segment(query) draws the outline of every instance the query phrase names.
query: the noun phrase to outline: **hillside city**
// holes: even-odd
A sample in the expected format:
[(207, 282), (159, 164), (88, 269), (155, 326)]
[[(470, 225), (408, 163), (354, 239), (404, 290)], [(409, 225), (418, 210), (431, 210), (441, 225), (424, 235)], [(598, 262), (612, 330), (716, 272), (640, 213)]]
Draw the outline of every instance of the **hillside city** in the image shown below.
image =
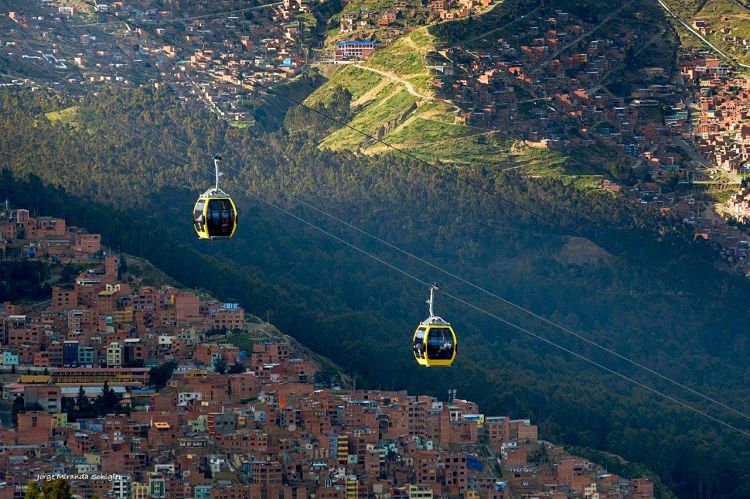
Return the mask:
[[(659, 56), (667, 27), (648, 39), (641, 38), (630, 23), (619, 22), (618, 14), (634, 15), (634, 22), (647, 23), (628, 1), (594, 24), (566, 11), (536, 8), (504, 26), (478, 34), (460, 44), (436, 48), (428, 83), (437, 93), (437, 100), (456, 107), (455, 121), (477, 131), (477, 138), (507, 128), (524, 147), (575, 156), (583, 150), (600, 152), (595, 157), (613, 156), (619, 168), (638, 174), (632, 183), (598, 177), (597, 187), (691, 226), (696, 237), (712, 241), (733, 267), (748, 275), (748, 231), (743, 226), (750, 217), (750, 192), (741, 181), (750, 167), (750, 82), (743, 73), (745, 67), (732, 58), (750, 51), (750, 37), (733, 25), (735, 17), (725, 16), (723, 28), (707, 17), (684, 20), (665, 4), (665, 14), (679, 34), (706, 42), (680, 47), (676, 63)], [(291, 0), (239, 7), (233, 1), (175, 0), (159, 3), (159, 8), (144, 0), (86, 2), (62, 0), (33, 0), (24, 11), (0, 12), (0, 54), (11, 68), (1, 85), (22, 86), (39, 81), (87, 94), (104, 85), (169, 85), (185, 102), (201, 105), (239, 127), (253, 122), (252, 99), (267, 93), (268, 88), (320, 68), (353, 66), (373, 72), (409, 88), (408, 79), (360, 64), (419, 27), (468, 19), (502, 7), (489, 0), (394, 1), (377, 5), (353, 1), (331, 18), (325, 2)], [(414, 105), (389, 125), (391, 129), (408, 120)], [(25, 79), (23, 69), (37, 79)]]
[(97, 235), (52, 216), (34, 216), (26, 209), (12, 209), (7, 204), (0, 214), (0, 247), (4, 264), (40, 263), (55, 269), (74, 268), (69, 281), (53, 284), (48, 298), (41, 301), (6, 301), (0, 305), (0, 369), (4, 381), (2, 388), (3, 423), (0, 429), (0, 498), (22, 498), (29, 482), (64, 477), (76, 497), (169, 498), (315, 497), (320, 498), (427, 498), (436, 497), (503, 498), (518, 497), (653, 498), (655, 484), (647, 478), (624, 478), (539, 437), (537, 427), (527, 419), (484, 415), (476, 403), (450, 396), (447, 400), (395, 391), (347, 389), (343, 375), (312, 356), (273, 327), (249, 315), (239, 306), (161, 282), (167, 277), (139, 266), (154, 282), (149, 284), (131, 268), (140, 263), (132, 257), (110, 253)]
[[(63, 483), (79, 498), (557, 498), (746, 497), (750, 492), (746, 443), (683, 418), (684, 408), (744, 433), (746, 408), (737, 359), (747, 354), (742, 310), (750, 264), (750, 5), (747, 0), (339, 0), (0, 0), (0, 100), (3, 111), (3, 178), (11, 186), (0, 215), (0, 498), (39, 498), (35, 487)], [(382, 344), (368, 338), (346, 340), (372, 313), (389, 321), (381, 339), (397, 345), (413, 299), (394, 281), (265, 212), (267, 195), (302, 223), (330, 210), (349, 230), (360, 224), (375, 236), (448, 269), (480, 275), (482, 287), (540, 315), (527, 332), (559, 343), (529, 345), (506, 335), (515, 318), (499, 308), (492, 327), (450, 309), (463, 364), (450, 369), (431, 367), (412, 380), (390, 361), (358, 373)], [(233, 241), (201, 241), (193, 248), (182, 239), (192, 189), (206, 180), (205, 156), (216, 152), (226, 157), (228, 190), (239, 204), (239, 231)], [(125, 233), (117, 236), (70, 206), (34, 212), (61, 199), (118, 217), (140, 217), (140, 254)], [(611, 354), (598, 368), (638, 380), (632, 392), (579, 366)], [(48, 204), (14, 190), (14, 177), (57, 190)], [(143, 228), (153, 223), (167, 231), (163, 240), (144, 251)], [(556, 228), (538, 240), (525, 233), (528, 215)], [(174, 270), (184, 251), (200, 259), (203, 274)], [(421, 206), (438, 187), (451, 195)], [(194, 207), (193, 222), (208, 220), (207, 212)], [(360, 195), (392, 188), (381, 200)], [(580, 357), (556, 356), (554, 345)], [(324, 350), (336, 337), (341, 349)]]

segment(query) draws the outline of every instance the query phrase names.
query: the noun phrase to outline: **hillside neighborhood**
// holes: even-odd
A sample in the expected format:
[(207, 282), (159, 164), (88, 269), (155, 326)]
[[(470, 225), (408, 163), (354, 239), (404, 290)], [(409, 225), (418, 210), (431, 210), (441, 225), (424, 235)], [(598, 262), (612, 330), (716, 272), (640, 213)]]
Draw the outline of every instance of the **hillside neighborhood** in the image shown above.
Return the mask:
[(750, 266), (750, 0), (8, 0), (0, 0), (0, 170), (0, 499), (42, 499), (44, 485), (70, 489), (63, 499), (431, 499), (622, 499), (744, 497), (750, 494), (750, 445), (745, 439), (750, 405), (743, 366), (750, 355), (745, 333)]
[[(304, 64), (311, 45), (311, 28), (316, 22), (307, 2), (286, 0), (253, 7), (238, 8), (233, 2), (198, 1), (190, 3), (191, 16), (182, 16), (181, 1), (168, 3), (173, 7), (160, 10), (148, 8), (149, 1), (98, 2), (95, 13), (84, 3), (78, 8), (51, 0), (35, 0), (29, 10), (36, 13), (10, 11), (2, 13), (0, 24), (3, 28), (2, 43), (6, 57), (27, 63), (47, 79), (60, 78), (84, 91), (105, 84), (132, 86), (142, 84), (169, 85), (186, 101), (200, 103), (225, 119), (243, 121), (251, 120), (243, 100), (259, 86), (270, 86), (291, 76)], [(179, 35), (179, 45), (168, 42)]]

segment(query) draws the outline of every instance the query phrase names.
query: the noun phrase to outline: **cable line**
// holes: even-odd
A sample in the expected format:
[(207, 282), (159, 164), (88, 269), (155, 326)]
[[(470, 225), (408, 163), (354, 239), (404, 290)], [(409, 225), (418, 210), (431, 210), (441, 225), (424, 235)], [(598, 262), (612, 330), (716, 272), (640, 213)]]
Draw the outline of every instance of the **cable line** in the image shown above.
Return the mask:
[(278, 6), (283, 4), (283, 2), (279, 1), (270, 3), (262, 4), (251, 7), (247, 7), (239, 9), (229, 10), (219, 12), (215, 12), (194, 16), (164, 20), (168, 23), (190, 21), (214, 17), (224, 15), (233, 14), (237, 14), (249, 11), (258, 10), (265, 8)]
[[(263, 185), (295, 202), (315, 211), (328, 218), (337, 222), (398, 252), (430, 267), (477, 290), (572, 336), (637, 367), (695, 395), (719, 406), (746, 419), (750, 420), (750, 416), (718, 400), (688, 386), (645, 365), (566, 327), (542, 316), (454, 273), (396, 245), (329, 212), (284, 190), (277, 188), (263, 180), (250, 174), (247, 170), (243, 170), (227, 165), (225, 168), (263, 183)], [(163, 133), (167, 139), (189, 147), (189, 144), (160, 128), (149, 124), (153, 129)], [(145, 124), (146, 122), (121, 108), (117, 107), (120, 113), (127, 115)], [(187, 157), (168, 151), (167, 152), (179, 161), (190, 161)], [(128, 128), (130, 132), (139, 136), (158, 148), (155, 143), (144, 137), (140, 134)], [(86, 92), (103, 103), (107, 102), (95, 94)], [(460, 301), (456, 296), (451, 298)], [(257, 198), (252, 192), (247, 192)]]
[[(683, 407), (739, 433), (750, 438), (750, 432), (739, 428), (719, 418), (701, 410), (689, 404), (616, 371), (596, 361), (552, 341), (525, 328), (503, 318), (479, 306), (473, 304), (455, 295), (443, 291), (444, 295), (465, 306), (482, 313), (506, 325), (535, 338), (606, 371)], [(343, 239), (330, 232), (278, 205), (261, 197), (255, 193), (249, 192), (251, 196), (331, 238), (357, 251), (424, 286), (430, 286), (430, 283), (367, 251), (350, 242)]]

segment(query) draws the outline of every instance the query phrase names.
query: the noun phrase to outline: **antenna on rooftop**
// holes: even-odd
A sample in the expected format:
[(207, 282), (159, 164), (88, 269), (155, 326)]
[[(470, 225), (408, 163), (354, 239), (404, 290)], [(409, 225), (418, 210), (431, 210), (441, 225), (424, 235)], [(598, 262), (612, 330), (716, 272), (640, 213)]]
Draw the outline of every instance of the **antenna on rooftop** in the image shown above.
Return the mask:
[(448, 391), (448, 403), (452, 403), (454, 400), (456, 396), (456, 391), (458, 391), (454, 388), (449, 388)]

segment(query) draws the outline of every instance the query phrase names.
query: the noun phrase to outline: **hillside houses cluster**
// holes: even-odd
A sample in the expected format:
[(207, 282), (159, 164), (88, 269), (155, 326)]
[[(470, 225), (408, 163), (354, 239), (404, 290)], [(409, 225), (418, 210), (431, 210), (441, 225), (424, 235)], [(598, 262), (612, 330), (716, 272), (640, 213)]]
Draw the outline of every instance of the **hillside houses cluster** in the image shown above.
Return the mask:
[(731, 196), (727, 204), (728, 210), (728, 214), (740, 222), (744, 223), (750, 221), (750, 188), (744, 187)]
[[(693, 142), (707, 162), (716, 168), (730, 173), (743, 175), (750, 171), (750, 83), (746, 78), (736, 74), (734, 68), (718, 59), (714, 55), (703, 51), (693, 50), (682, 55), (679, 66), (682, 77), (689, 87), (693, 96), (691, 105), (692, 119), (686, 136)], [(736, 266), (746, 274), (750, 273), (750, 263), (748, 259), (748, 235), (734, 226), (719, 223), (715, 220), (698, 220), (696, 226), (696, 235), (719, 243), (722, 253)], [(744, 223), (750, 219), (750, 192), (745, 186), (730, 196), (723, 209), (722, 216)]]
[(530, 16), (514, 24), (514, 36), (497, 33), (483, 39), (482, 48), (454, 47), (450, 60), (457, 60), (460, 51), (472, 57), (469, 65), (435, 69), (445, 96), (463, 109), (466, 123), (489, 128), (513, 124), (513, 128), (530, 146), (566, 150), (601, 142), (613, 146), (625, 156), (639, 158), (646, 152), (667, 143), (672, 135), (681, 133), (686, 121), (675, 118), (666, 125), (659, 109), (664, 102), (677, 107), (670, 112), (681, 117), (675, 86), (669, 82), (668, 70), (660, 67), (642, 68), (642, 86), (633, 89), (627, 97), (614, 96), (605, 86), (610, 74), (624, 63), (626, 52), (638, 49), (643, 42), (618, 24), (614, 30), (598, 30), (605, 38), (586, 35), (597, 27), (558, 9), (551, 15)]
[(249, 21), (241, 14), (193, 20), (190, 24), (185, 39), (195, 50), (191, 55), (169, 53), (175, 48), (170, 46), (152, 46), (152, 50), (160, 51), (170, 60), (168, 80), (175, 86), (184, 88), (182, 95), (196, 95), (222, 116), (231, 119), (245, 121), (252, 118), (241, 104), (241, 96), (256, 91), (260, 87), (270, 86), (287, 78), (298, 70), (305, 62), (309, 45), (309, 23), (314, 17), (306, 0), (284, 0), (281, 5), (251, 11), (254, 15)]
[(697, 121), (693, 129), (694, 140), (703, 154), (719, 167), (727, 171), (742, 173), (750, 172), (750, 81), (736, 74), (731, 66), (724, 64), (719, 60), (697, 52), (693, 52), (686, 55), (680, 64), (681, 75), (695, 89), (697, 110)]
[[(6, 472), (0, 498), (9, 497), (37, 475), (65, 474), (71, 477), (72, 490), (81, 497), (154, 498), (174, 497), (205, 498), (281, 497), (290, 498), (431, 498), (435, 497), (510, 498), (511, 493), (553, 498), (592, 497), (652, 499), (653, 483), (646, 479), (623, 479), (586, 460), (570, 455), (562, 448), (538, 442), (536, 426), (525, 420), (483, 416), (474, 402), (456, 399), (445, 402), (426, 396), (412, 396), (404, 392), (321, 390), (312, 384), (259, 376), (253, 372), (223, 375), (194, 370), (176, 374), (165, 389), (148, 397), (148, 410), (71, 422), (63, 414), (38, 410), (19, 413), (17, 430), (0, 431), (4, 446), (0, 459)], [(498, 479), (492, 469), (496, 462), (508, 479)], [(550, 456), (542, 463), (535, 461), (542, 455)], [(105, 479), (79, 479), (83, 475)]]
[[(193, 358), (210, 366), (212, 359), (201, 355), (201, 346), (195, 347), (198, 342), (213, 333), (242, 329), (245, 325), (244, 310), (236, 304), (219, 302), (170, 287), (139, 286), (137, 290), (120, 279), (121, 264), (119, 256), (107, 256), (101, 249), (100, 235), (67, 231), (64, 219), (49, 217), (30, 218), (27, 210), (11, 210), (10, 222), (0, 224), (4, 236), (15, 231), (13, 244), (21, 243), (24, 249), (21, 259), (37, 258), (53, 263), (89, 262), (92, 267), (77, 276), (72, 284), (52, 285), (50, 301), (40, 306), (31, 306), (9, 303), (0, 306), (0, 366), (6, 368), (34, 367), (36, 371), (51, 368), (141, 368), (171, 360)], [(238, 362), (238, 349), (228, 347), (218, 352), (229, 362)]]
[(120, 86), (132, 86), (138, 82), (156, 82), (159, 75), (137, 52), (132, 44), (127, 44), (124, 40), (91, 28), (91, 22), (107, 21), (105, 12), (124, 14), (127, 8), (121, 1), (101, 5), (101, 13), (92, 17), (81, 17), (83, 12), (70, 5), (61, 5), (50, 0), (33, 0), (26, 6), (27, 10), (0, 12), (0, 44), (9, 60), (14, 60), (28, 67), (30, 74), (38, 75), (46, 81), (84, 87), (103, 84), (116, 84)]
[[(257, 85), (271, 85), (286, 79), (304, 64), (310, 44), (310, 28), (316, 22), (307, 0), (287, 0), (255, 8), (241, 8), (235, 2), (202, 0), (164, 2), (161, 10), (152, 8), (145, 1), (126, 1), (100, 2), (103, 10), (83, 19), (74, 11), (61, 13), (56, 3), (41, 1), (46, 15), (32, 16), (19, 12), (10, 13), (15, 23), (8, 39), (8, 56), (39, 59), (32, 62), (46, 71), (53, 69), (79, 69), (84, 80), (69, 75), (69, 84), (88, 85), (114, 82), (124, 86), (144, 83), (169, 84), (187, 101), (204, 103), (212, 111), (228, 119), (246, 121), (251, 119), (242, 97), (257, 91)], [(113, 21), (112, 14), (124, 20), (120, 23)], [(7, 37), (0, 35), (0, 42)]]
[(649, 479), (643, 478), (629, 480), (608, 472), (601, 466), (582, 458), (571, 455), (561, 447), (545, 442), (540, 442), (535, 445), (518, 445), (518, 440), (501, 444), (501, 456), (499, 461), (512, 491), (520, 497), (540, 497), (562, 499), (573, 496), (590, 499), (597, 498), (633, 498), (646, 499), (654, 497), (654, 484)]
[[(104, 262), (104, 272), (89, 271), (77, 276), (74, 286), (53, 286), (49, 306), (31, 307), (9, 303), (0, 307), (0, 350), (2, 354), (1, 366), (32, 366), (37, 368), (62, 367), (103, 367), (112, 368), (148, 366), (179, 358), (195, 358), (203, 364), (211, 365), (211, 360), (201, 356), (202, 347), (195, 345), (201, 340), (211, 336), (212, 332), (237, 330), (244, 328), (244, 310), (235, 304), (202, 299), (190, 292), (180, 291), (167, 286), (160, 288), (141, 286), (136, 292), (129, 284), (116, 280), (118, 257), (107, 257)], [(238, 350), (227, 347), (220, 351), (228, 362), (238, 362)]]
[(101, 235), (89, 233), (83, 229), (72, 226), (67, 226), (64, 219), (46, 216), (33, 217), (27, 209), (11, 210), (6, 202), (4, 209), (0, 210), (0, 254), (6, 257), (19, 257), (41, 259), (54, 263), (79, 263), (88, 262), (103, 256), (101, 244)]
[[(692, 50), (681, 54), (678, 65), (681, 79), (687, 86), (685, 101), (673, 103), (663, 115), (664, 126), (644, 135), (649, 137), (648, 149), (644, 151), (626, 146), (625, 153), (638, 158), (634, 166), (646, 165), (650, 176), (623, 192), (630, 198), (664, 212), (671, 212), (683, 222), (692, 226), (695, 237), (715, 243), (719, 251), (734, 268), (750, 276), (750, 262), (748, 258), (749, 237), (740, 227), (726, 223), (722, 218), (746, 222), (750, 214), (750, 191), (743, 187), (718, 208), (719, 214), (714, 213), (714, 207), (691, 192), (678, 195), (673, 192), (677, 183), (688, 184), (697, 176), (719, 191), (731, 188), (726, 178), (718, 170), (734, 175), (747, 173), (750, 161), (750, 87), (745, 79), (735, 74), (734, 69), (709, 52), (701, 50)], [(665, 135), (672, 138), (670, 143), (662, 139)]]
[(367, 40), (376, 38), (385, 45), (418, 26), (444, 20), (460, 19), (479, 13), (493, 4), (494, 0), (395, 0), (390, 7), (380, 10), (365, 8), (346, 10), (341, 14), (339, 21), (339, 33), (344, 35)]

